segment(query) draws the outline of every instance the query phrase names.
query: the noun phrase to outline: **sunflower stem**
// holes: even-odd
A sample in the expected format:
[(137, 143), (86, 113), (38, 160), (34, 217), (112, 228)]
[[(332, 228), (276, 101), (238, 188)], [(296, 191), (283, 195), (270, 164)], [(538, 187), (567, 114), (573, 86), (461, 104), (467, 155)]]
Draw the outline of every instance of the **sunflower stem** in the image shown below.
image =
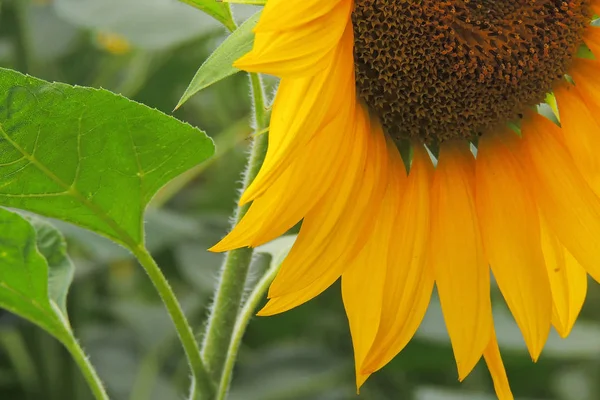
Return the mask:
[[(253, 253), (253, 248), (240, 248), (228, 252), (225, 257), (219, 281), (214, 298), (214, 302), (206, 329), (205, 338), (202, 349), (202, 357), (214, 381), (220, 383), (224, 366), (228, 356), (228, 351), (237, 317), (241, 306), (245, 283)], [(264, 160), (267, 148), (268, 138), (266, 134), (252, 136), (253, 140), (243, 181), (243, 191), (247, 188), (257, 175)], [(268, 124), (268, 117), (265, 105), (265, 95), (261, 77), (256, 74), (250, 74), (251, 92), (254, 110), (255, 133), (265, 129)], [(236, 208), (233, 220), (233, 227), (237, 224), (249, 210), (249, 204)]]
[(233, 370), (241, 342), (247, 326), (254, 315), (255, 311), (262, 300), (268, 288), (279, 270), (281, 263), (277, 263), (271, 260), (270, 267), (265, 273), (256, 285), (248, 297), (237, 319), (229, 346), (223, 372), (217, 391), (217, 400), (225, 400), (228, 392)]

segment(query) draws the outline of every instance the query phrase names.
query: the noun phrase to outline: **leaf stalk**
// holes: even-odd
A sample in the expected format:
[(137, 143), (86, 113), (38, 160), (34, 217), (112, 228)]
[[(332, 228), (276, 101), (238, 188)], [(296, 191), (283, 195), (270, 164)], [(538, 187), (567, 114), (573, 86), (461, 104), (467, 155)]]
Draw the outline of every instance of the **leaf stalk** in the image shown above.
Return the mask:
[(213, 383), (202, 360), (199, 346), (196, 340), (192, 329), (177, 299), (166, 278), (163, 274), (159, 267), (146, 248), (142, 246), (137, 246), (133, 251), (136, 257), (145, 270), (163, 301), (174, 324), (181, 342), (193, 375), (193, 381), (191, 387), (190, 399), (197, 400), (212, 400), (215, 388)]

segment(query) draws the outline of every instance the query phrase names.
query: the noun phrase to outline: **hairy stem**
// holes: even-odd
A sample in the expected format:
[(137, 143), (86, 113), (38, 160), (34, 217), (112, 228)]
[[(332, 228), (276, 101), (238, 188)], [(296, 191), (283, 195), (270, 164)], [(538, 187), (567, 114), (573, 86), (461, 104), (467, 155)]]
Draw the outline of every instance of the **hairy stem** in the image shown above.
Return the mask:
[(227, 395), (235, 362), (246, 328), (259, 304), (263, 298), (269, 286), (274, 279), (278, 271), (281, 264), (272, 262), (270, 267), (253, 289), (240, 313), (235, 324), (231, 341), (227, 352), (227, 356), (223, 371), (217, 392), (216, 400), (225, 400)]
[[(221, 377), (232, 335), (241, 304), (245, 283), (253, 253), (252, 248), (241, 248), (230, 251), (226, 254), (207, 327), (202, 352), (202, 356), (214, 381), (219, 382)], [(244, 178), (243, 189), (247, 188), (257, 175), (264, 160), (267, 147), (267, 135), (263, 134), (259, 135), (253, 135), (253, 141)], [(255, 132), (259, 132), (266, 128), (268, 123), (268, 118), (265, 106), (265, 96), (261, 78), (256, 74), (250, 74), (255, 123)], [(249, 209), (249, 204), (237, 208), (234, 218), (234, 226), (240, 221)]]
[(139, 246), (134, 249), (134, 254), (144, 268), (162, 299), (175, 326), (193, 375), (193, 382), (191, 388), (190, 400), (209, 400), (213, 398), (214, 390), (214, 385), (205, 367), (200, 354), (200, 350), (192, 329), (178, 301), (167, 280), (153, 258), (148, 252), (146, 248)]

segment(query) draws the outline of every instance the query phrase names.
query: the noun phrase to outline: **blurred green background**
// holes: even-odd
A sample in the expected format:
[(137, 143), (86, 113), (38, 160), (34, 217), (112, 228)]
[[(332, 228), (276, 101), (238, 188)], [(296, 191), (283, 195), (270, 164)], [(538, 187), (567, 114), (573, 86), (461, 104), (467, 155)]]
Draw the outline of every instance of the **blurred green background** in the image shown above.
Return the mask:
[[(197, 69), (227, 34), (220, 24), (197, 10), (173, 0), (0, 0), (0, 65), (52, 81), (106, 88), (170, 114)], [(188, 380), (187, 366), (168, 317), (148, 279), (127, 252), (108, 241), (78, 228), (54, 221), (69, 240), (69, 251), (77, 269), (68, 304), (74, 329), (115, 400), (167, 400), (184, 398)], [(250, 110), (247, 76), (241, 73), (200, 92), (173, 115), (206, 131), (218, 145), (217, 156), (161, 190), (147, 216), (146, 227), (150, 246), (195, 325), (201, 333), (222, 257), (205, 251), (228, 230), (228, 221), (236, 199), (250, 132)], [(281, 316), (253, 319), (245, 337), (234, 376), (231, 400), (327, 400), (356, 398), (351, 342), (337, 284), (315, 300)], [(496, 328), (514, 393), (518, 399), (560, 399), (577, 400), (600, 399), (600, 290), (592, 283), (583, 313), (570, 338), (562, 341), (553, 331), (539, 363), (531, 363), (520, 335), (498, 293), (494, 293), (496, 312)], [(361, 399), (470, 400), (494, 399), (492, 384), (484, 364), (479, 365), (466, 381), (460, 385), (438, 302), (434, 299), (424, 322), (415, 339), (393, 362), (369, 379), (359, 395)], [(27, 322), (0, 309), (0, 400), (86, 400), (92, 398), (75, 364), (57, 341)], [(253, 264), (248, 284), (249, 288), (269, 261), (267, 256), (258, 254)], [(252, 7), (235, 7), (237, 21), (242, 21), (255, 11)]]

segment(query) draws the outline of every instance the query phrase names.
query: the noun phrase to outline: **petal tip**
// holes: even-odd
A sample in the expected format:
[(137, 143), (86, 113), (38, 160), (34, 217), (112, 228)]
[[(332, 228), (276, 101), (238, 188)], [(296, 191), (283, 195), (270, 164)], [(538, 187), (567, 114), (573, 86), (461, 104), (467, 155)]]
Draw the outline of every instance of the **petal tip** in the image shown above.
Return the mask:
[(282, 310), (282, 306), (280, 302), (273, 298), (269, 298), (268, 302), (267, 303), (263, 308), (256, 313), (257, 316), (265, 317), (268, 316), (272, 316), (281, 313), (287, 309), (283, 308)]
[(221, 245), (221, 242), (218, 243), (208, 249), (209, 252), (217, 253), (221, 253), (227, 251), (225, 247)]
[(360, 389), (364, 384), (371, 374), (372, 373), (363, 373), (362, 371), (359, 373), (357, 373), (356, 380), (356, 390), (358, 396), (360, 393)]
[(260, 316), (261, 317), (274, 315), (276, 313), (271, 312), (270, 310), (269, 301), (263, 308), (256, 313), (256, 316)]
[(250, 71), (252, 68), (256, 63), (255, 57), (254, 57), (252, 52), (250, 52), (233, 62), (233, 67), (246, 71)]

